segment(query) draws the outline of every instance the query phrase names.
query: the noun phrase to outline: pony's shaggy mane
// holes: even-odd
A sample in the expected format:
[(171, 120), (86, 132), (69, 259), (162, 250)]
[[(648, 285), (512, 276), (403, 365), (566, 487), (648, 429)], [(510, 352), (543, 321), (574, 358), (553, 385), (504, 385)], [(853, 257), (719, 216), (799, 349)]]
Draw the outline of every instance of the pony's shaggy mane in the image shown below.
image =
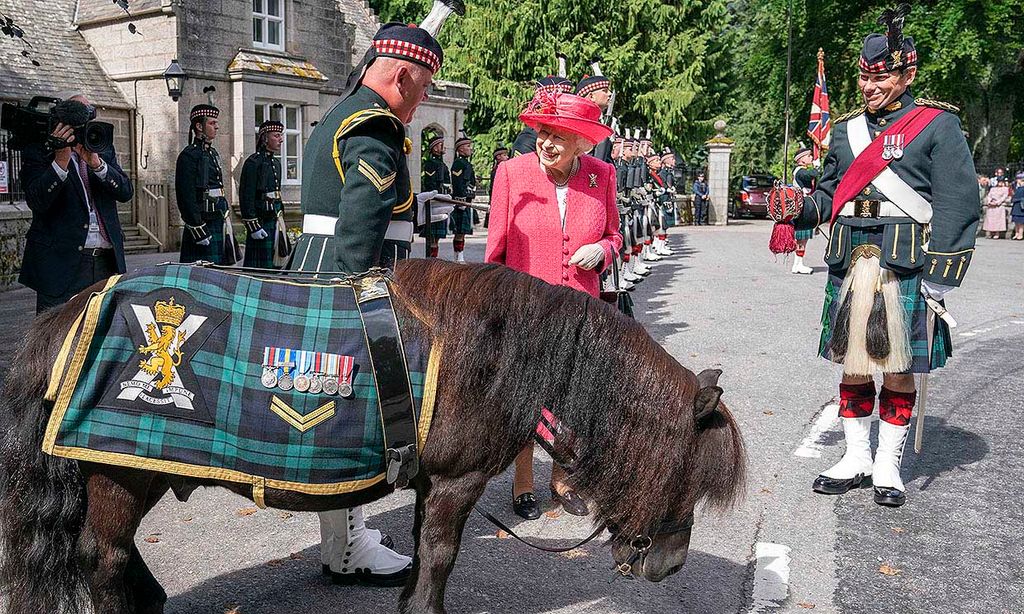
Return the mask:
[(422, 321), (432, 340), (442, 346), (442, 395), (438, 401), (455, 400), (472, 405), (467, 411), (492, 411), (509, 425), (505, 439), (496, 442), (498, 433), (480, 434), (485, 445), (506, 447), (513, 454), (531, 439), (541, 408), (547, 406), (576, 435), (577, 470), (571, 479), (596, 505), (598, 520), (620, 527), (623, 533), (642, 533), (655, 528), (662, 519), (681, 519), (701, 500), (724, 508), (744, 489), (745, 451), (736, 423), (723, 404), (698, 427), (694, 417), (694, 399), (699, 387), (696, 377), (655, 342), (641, 325), (605, 303), (577, 290), (553, 285), (500, 265), (458, 265), (435, 260), (406, 260), (396, 267), (398, 307)]

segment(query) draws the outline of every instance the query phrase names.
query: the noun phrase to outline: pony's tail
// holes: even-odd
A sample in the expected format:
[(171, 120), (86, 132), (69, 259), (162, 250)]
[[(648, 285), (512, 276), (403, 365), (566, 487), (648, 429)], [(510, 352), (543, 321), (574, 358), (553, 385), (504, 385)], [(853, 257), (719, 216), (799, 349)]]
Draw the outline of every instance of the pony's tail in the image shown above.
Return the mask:
[(83, 593), (84, 584), (78, 561), (78, 544), (86, 509), (85, 482), (77, 462), (44, 454), (42, 444), (52, 404), (44, 401), (49, 369), (62, 337), (68, 329), (67, 309), (55, 309), (37, 320), (6, 378), (6, 382), (0, 395), (0, 548), (0, 588), (8, 596), (8, 614), (39, 614), (79, 610), (77, 604)]

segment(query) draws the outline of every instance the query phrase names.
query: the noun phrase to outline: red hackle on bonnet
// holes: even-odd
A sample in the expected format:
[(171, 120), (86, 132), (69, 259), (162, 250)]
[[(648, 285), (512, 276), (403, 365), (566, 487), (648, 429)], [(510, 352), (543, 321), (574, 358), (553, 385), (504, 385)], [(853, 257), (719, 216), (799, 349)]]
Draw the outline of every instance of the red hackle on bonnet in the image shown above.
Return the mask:
[(769, 216), (776, 222), (774, 226), (769, 244), (769, 248), (773, 254), (789, 254), (796, 250), (795, 230), (794, 221), (801, 213), (803, 205), (803, 193), (795, 188), (784, 184), (780, 181), (776, 181), (775, 186), (767, 195), (767, 207)]

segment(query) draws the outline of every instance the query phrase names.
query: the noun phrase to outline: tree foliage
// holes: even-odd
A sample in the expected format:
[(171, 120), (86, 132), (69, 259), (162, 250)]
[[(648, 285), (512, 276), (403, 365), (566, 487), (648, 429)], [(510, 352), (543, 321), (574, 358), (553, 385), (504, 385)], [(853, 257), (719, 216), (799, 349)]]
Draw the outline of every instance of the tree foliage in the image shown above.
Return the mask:
[[(438, 78), (465, 82), (473, 87), (473, 101), (467, 116), (467, 131), (474, 135), (482, 158), (487, 158), (494, 143), (510, 141), (521, 128), (517, 116), (531, 96), (535, 79), (556, 73), (556, 51), (564, 52), (569, 58), (569, 78), (576, 80), (591, 72), (588, 61), (595, 56), (603, 58), (602, 71), (612, 79), (616, 92), (615, 114), (625, 126), (651, 129), (655, 142), (686, 152), (712, 135), (711, 123), (721, 115), (730, 91), (730, 18), (726, 0), (635, 0), (615, 2), (604, 0), (469, 0), (466, 17), (451, 20), (441, 35), (447, 59)], [(417, 21), (429, 10), (430, 0), (370, 0), (384, 21)]]

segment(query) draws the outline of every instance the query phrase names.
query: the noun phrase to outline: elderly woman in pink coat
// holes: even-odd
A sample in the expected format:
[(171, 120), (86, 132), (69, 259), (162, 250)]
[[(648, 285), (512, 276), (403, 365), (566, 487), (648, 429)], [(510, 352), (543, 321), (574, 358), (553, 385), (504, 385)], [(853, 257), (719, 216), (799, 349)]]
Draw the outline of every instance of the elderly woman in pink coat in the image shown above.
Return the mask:
[[(490, 205), (490, 220), (485, 262), (502, 264), (537, 277), (551, 284), (568, 286), (598, 298), (600, 290), (600, 274), (613, 263), (613, 256), (622, 246), (616, 202), (615, 167), (585, 154), (611, 134), (611, 129), (600, 123), (600, 109), (594, 102), (574, 95), (539, 93), (519, 118), (537, 131), (536, 151), (501, 163), (497, 168)], [(533, 490), (533, 448), (532, 443), (517, 456), (513, 495), (513, 510), (523, 518), (539, 518), (540, 508)], [(565, 473), (555, 465), (552, 472), (551, 497), (572, 515), (587, 515), (587, 504), (567, 483)]]

